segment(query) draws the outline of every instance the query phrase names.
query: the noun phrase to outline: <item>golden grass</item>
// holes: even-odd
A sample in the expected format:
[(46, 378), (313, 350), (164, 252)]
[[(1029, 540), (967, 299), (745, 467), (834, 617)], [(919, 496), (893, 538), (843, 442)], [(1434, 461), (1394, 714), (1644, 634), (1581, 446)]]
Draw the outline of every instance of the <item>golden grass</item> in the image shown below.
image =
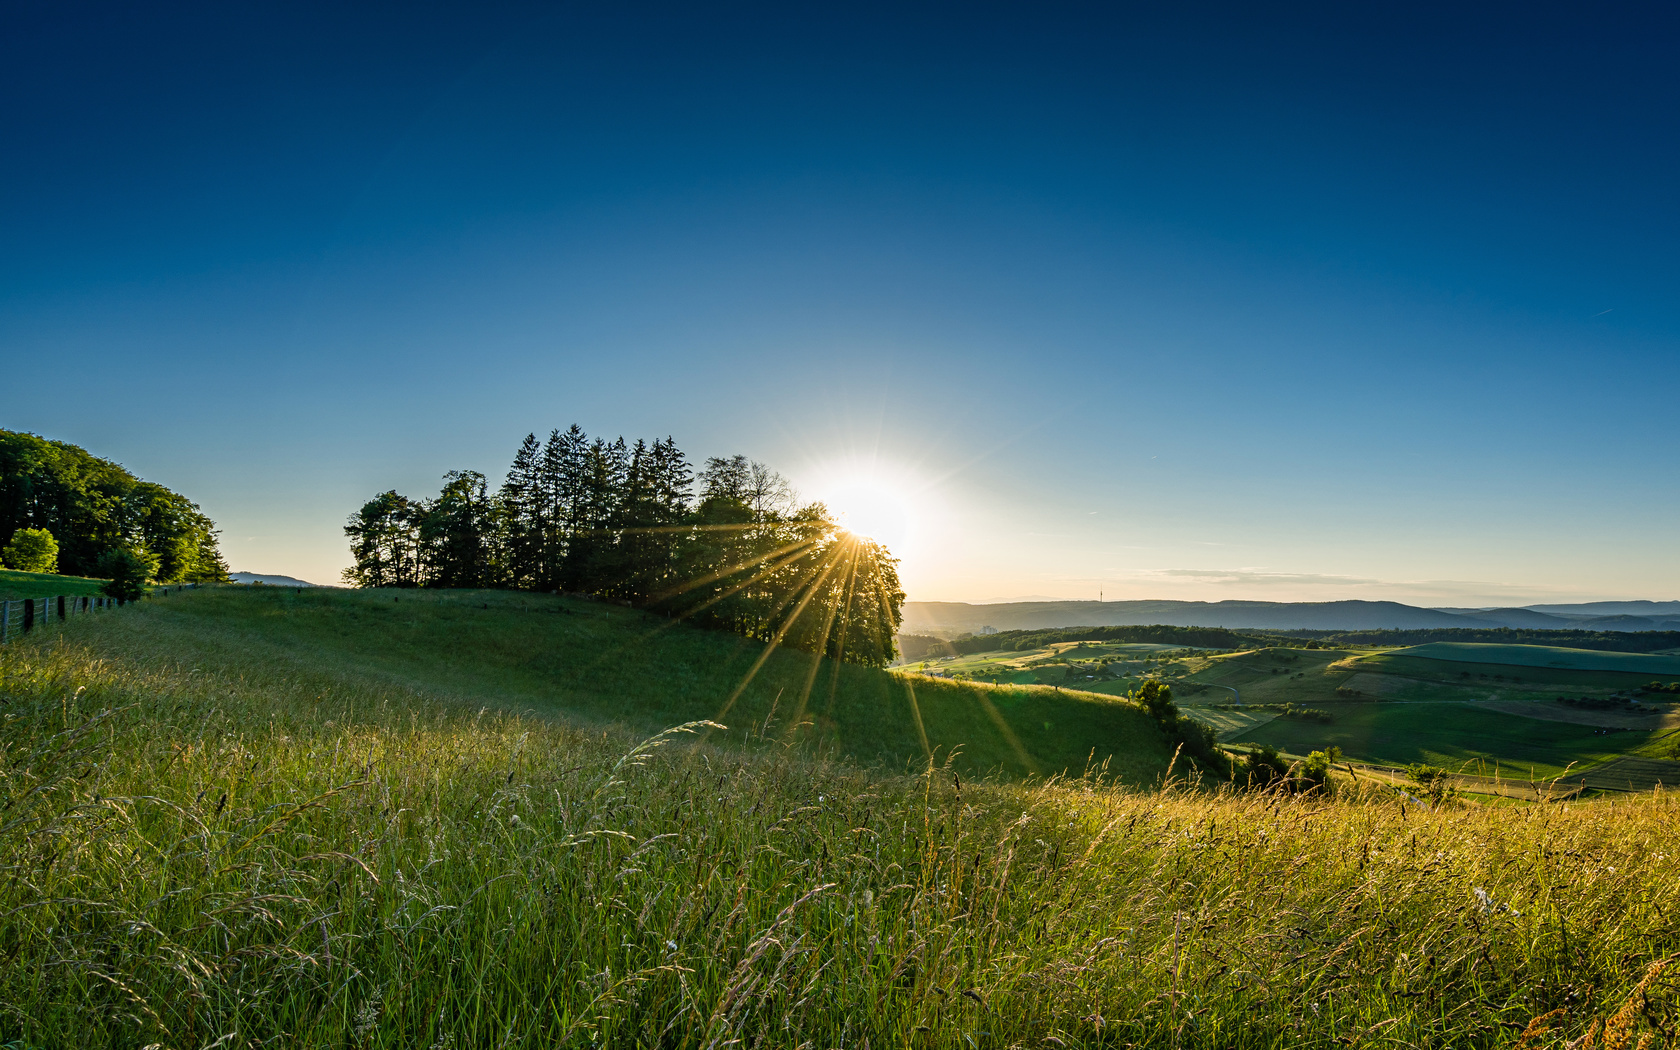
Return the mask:
[(680, 729), (645, 742), (518, 716), (421, 702), (397, 688), (322, 692), (313, 678), (253, 680), (106, 658), (66, 639), (0, 650), (0, 1039), (29, 1047), (529, 1047), (582, 1046), (1040, 1047), (1559, 1046), (1635, 1048), (1673, 1045), (1676, 997), (1667, 961), (1680, 947), (1680, 804), (1667, 797), (1585, 804), (1425, 809), (1350, 789), (1330, 800), (1171, 786), (1156, 792), (1112, 788), (1101, 777), (1022, 784), (967, 781), (937, 763), (920, 776), (886, 776), (800, 756), (763, 728), (749, 746), (717, 748)]

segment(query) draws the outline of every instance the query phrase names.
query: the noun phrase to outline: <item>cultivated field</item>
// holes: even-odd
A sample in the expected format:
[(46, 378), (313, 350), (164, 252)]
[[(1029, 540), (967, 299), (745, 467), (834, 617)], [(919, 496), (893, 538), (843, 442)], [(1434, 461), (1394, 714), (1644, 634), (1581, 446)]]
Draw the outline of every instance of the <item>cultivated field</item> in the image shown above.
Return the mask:
[[(1680, 810), (1668, 797), (1563, 805), (1417, 807), (1389, 790), (1324, 799), (1174, 786), (1165, 792), (1112, 787), (1100, 778), (1014, 783), (960, 776), (939, 761), (907, 774), (824, 760), (786, 744), (775, 723), (725, 734), (697, 724), (644, 743), (599, 719), (618, 692), (574, 722), (558, 702), (539, 709), (525, 673), (481, 659), (478, 685), (449, 669), (489, 643), (472, 622), (497, 618), (481, 596), (437, 594), (390, 615), (373, 607), (391, 595), (333, 595), (364, 622), (308, 626), (281, 594), (177, 595), (1, 649), (0, 950), (0, 1041), (35, 1047), (1053, 1046), (1396, 1047), (1634, 1046), (1641, 1035), (1672, 1031), (1676, 995), (1664, 961), (1680, 949), (1680, 856), (1670, 849)], [(603, 646), (622, 610), (546, 614), (589, 639), (571, 651), (636, 671), (661, 669)], [(577, 706), (590, 682), (624, 681), (546, 653)], [(424, 633), (460, 639), (450, 659), (421, 652)], [(391, 643), (370, 652), (338, 638), (352, 629)], [(661, 696), (650, 685), (637, 710), (654, 713)], [(969, 705), (976, 734), (992, 720)]]

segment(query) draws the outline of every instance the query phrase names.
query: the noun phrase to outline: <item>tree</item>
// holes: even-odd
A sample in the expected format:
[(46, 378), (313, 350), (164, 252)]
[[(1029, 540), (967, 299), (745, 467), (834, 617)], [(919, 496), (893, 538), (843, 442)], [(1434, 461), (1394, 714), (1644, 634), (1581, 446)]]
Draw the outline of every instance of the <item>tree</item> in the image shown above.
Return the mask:
[(420, 584), (420, 549), (419, 520), (424, 509), (394, 491), (388, 491), (365, 503), (343, 528), (350, 541), (354, 564), (343, 572), (344, 582), (357, 587), (414, 587)]
[(0, 430), (0, 536), (9, 536), (24, 528), (47, 529), (59, 544), (59, 572), (93, 576), (100, 555), (119, 548), (152, 554), (158, 561), (157, 579), (166, 582), (226, 579), (227, 570), (219, 552), (215, 525), (192, 501), (162, 486), (145, 482), (115, 463), (99, 458), (74, 445), (42, 439), (34, 435)]
[(894, 659), (903, 601), (896, 560), (882, 545), (839, 529), (820, 502), (801, 507), (784, 477), (744, 456), (710, 459), (700, 475), (701, 498), (691, 499), (695, 473), (670, 436), (653, 442), (591, 439), (575, 424), (539, 445), (534, 434), (526, 435), (496, 496), (487, 496), (485, 478), (472, 471), (451, 472), (437, 500), (415, 501), (391, 490), (367, 502), (345, 525), (354, 562), (343, 578), (354, 586), (511, 587), (584, 593), (655, 610), (692, 623), (858, 663), (880, 666)]
[(101, 555), (95, 567), (96, 574), (107, 581), (102, 587), (103, 593), (121, 602), (137, 600), (144, 595), (147, 582), (155, 577), (158, 570), (158, 559), (148, 552), (120, 548)]
[(37, 573), (57, 573), (59, 548), (57, 542), (48, 529), (24, 528), (16, 531), (4, 550), (4, 563), (8, 567), (19, 571)]
[(419, 515), (419, 539), (423, 554), (423, 582), (429, 586), (456, 588), (475, 588), (490, 585), (490, 504), (486, 497), (486, 478), (476, 471), (453, 471), (445, 476), (445, 483), (438, 499), (426, 505)]

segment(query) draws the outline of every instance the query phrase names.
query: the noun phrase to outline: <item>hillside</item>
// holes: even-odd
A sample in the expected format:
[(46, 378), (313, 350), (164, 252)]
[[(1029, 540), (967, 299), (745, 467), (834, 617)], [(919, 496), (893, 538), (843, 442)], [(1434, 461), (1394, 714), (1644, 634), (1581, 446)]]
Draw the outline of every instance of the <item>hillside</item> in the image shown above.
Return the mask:
[(1426, 609), (1389, 601), (1281, 602), (1247, 601), (1198, 602), (1166, 600), (1129, 601), (1044, 601), (973, 604), (954, 602), (906, 602), (902, 633), (951, 637), (961, 633), (1079, 627), (1163, 625), (1275, 631), (1343, 631), (1504, 628), (1638, 632), (1680, 630), (1680, 602), (1608, 602), (1493, 609), (1448, 608)]
[(22, 572), (8, 569), (0, 569), (0, 599), (15, 599), (78, 595), (95, 595), (100, 593), (105, 580), (59, 574)]
[[(1217, 1050), (1361, 1045), (1491, 1047), (1656, 1046), (1678, 1003), (1667, 965), (1680, 947), (1680, 858), (1664, 848), (1680, 811), (1672, 796), (1549, 806), (1422, 805), (1369, 780), (1339, 780), (1335, 798), (1237, 790), (1120, 790), (1094, 778), (1007, 783), (924, 766), (920, 776), (818, 760), (735, 716), (767, 712), (772, 692), (748, 689), (729, 714), (731, 735), (676, 732), (641, 742), (581, 716), (636, 724), (668, 692), (670, 710), (718, 711), (746, 653), (742, 640), (679, 630), (616, 607), (507, 595), (232, 590), (170, 595), (0, 647), (0, 948), (0, 1045), (18, 1047), (542, 1048), (564, 1046), (1178, 1047)], [(874, 753), (920, 755), (883, 734), (915, 732), (904, 718), (859, 722), (852, 709), (903, 680), (843, 669), (832, 716), (842, 738), (875, 725)], [(1003, 694), (914, 679), (931, 735), (997, 724), (981, 700)], [(817, 663), (768, 659), (758, 676), (790, 699)], [(1620, 1043), (1580, 1041), (1612, 1024)], [(1022, 731), (1024, 700), (1003, 721)]]
[(1083, 601), (1003, 603), (984, 605), (950, 602), (905, 602), (903, 633), (968, 632), (990, 627), (997, 630), (1162, 624), (1179, 626), (1277, 630), (1339, 630), (1501, 626), (1490, 621), (1391, 602), (1353, 601), (1298, 603), (1247, 601), (1198, 602), (1159, 600), (1101, 602)]
[(75, 627), (71, 635), (101, 658), (191, 664), (205, 674), (246, 681), (259, 674), (289, 690), (311, 690), (507, 711), (645, 735), (688, 721), (711, 718), (729, 726), (725, 739), (766, 732), (822, 751), (900, 770), (926, 764), (922, 738), (941, 760), (956, 748), (962, 770), (1024, 774), (1081, 771), (1092, 754), (1125, 780), (1142, 783), (1159, 777), (1171, 755), (1154, 725), (1136, 708), (1095, 695), (1045, 688), (1002, 688), (900, 675), (831, 661), (714, 631), (693, 629), (641, 611), (583, 600), (497, 591), (382, 591), (224, 587), (177, 595)]
[(22, 573), (16, 570), (0, 570), (0, 598), (53, 598), (58, 595), (97, 595), (105, 580), (90, 580), (85, 576), (61, 576), (56, 573)]

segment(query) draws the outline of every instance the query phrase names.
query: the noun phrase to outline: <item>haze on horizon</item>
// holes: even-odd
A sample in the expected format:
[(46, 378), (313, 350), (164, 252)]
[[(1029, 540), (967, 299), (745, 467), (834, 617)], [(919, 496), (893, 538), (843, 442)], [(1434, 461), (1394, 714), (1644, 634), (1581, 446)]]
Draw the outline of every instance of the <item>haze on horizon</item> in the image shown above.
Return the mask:
[(632, 5), (597, 12), (528, 4), (386, 8), (314, 4), (256, 8), (175, 5), (13, 6), (0, 15), (0, 144), (0, 425), (74, 443), (191, 497), (219, 524), (232, 568), (333, 583), (348, 560), (343, 520), (376, 491), (430, 495), (451, 468), (501, 477), (524, 434), (579, 422), (592, 436), (673, 437), (692, 457), (745, 453), (891, 535), (910, 599), (1383, 599), (1443, 607), (1679, 597), (1680, 227), (1678, 20), (1646, 5), (1543, 9), (1526, 6), (1028, 6), (986, 9)]

